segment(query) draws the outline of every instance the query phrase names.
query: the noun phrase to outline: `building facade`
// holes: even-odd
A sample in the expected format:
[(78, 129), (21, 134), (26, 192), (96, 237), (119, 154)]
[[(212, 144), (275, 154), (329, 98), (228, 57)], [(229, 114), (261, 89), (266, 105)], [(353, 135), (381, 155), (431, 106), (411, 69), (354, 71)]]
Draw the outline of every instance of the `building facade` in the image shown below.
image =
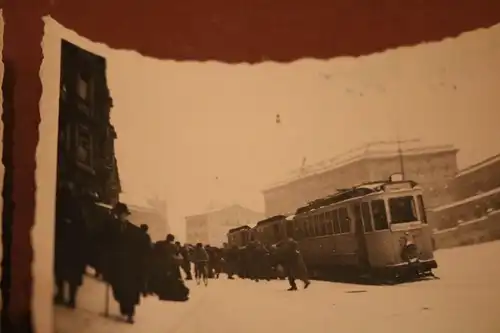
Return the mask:
[(227, 233), (229, 229), (245, 225), (251, 225), (256, 223), (264, 218), (264, 214), (249, 209), (239, 205), (233, 205), (228, 207), (211, 211), (201, 214), (185, 217), (186, 227), (186, 243), (194, 244), (200, 242), (204, 244), (208, 244), (214, 246), (222, 246), (227, 240)]
[(112, 106), (112, 101), (106, 78), (106, 60), (63, 40), (61, 47), (61, 78), (60, 82), (58, 154), (57, 175), (58, 186), (71, 181), (80, 193), (91, 193), (97, 196), (100, 202), (112, 205), (118, 201), (121, 190), (117, 162), (115, 155), (114, 142), (117, 137), (114, 127), (110, 124), (110, 113)]
[(131, 213), (129, 220), (132, 223), (138, 226), (142, 224), (147, 224), (149, 228), (148, 232), (151, 237), (153, 241), (165, 240), (167, 235), (170, 231), (166, 214), (166, 212), (160, 210), (156, 207), (150, 205), (148, 206), (142, 206), (127, 204)]
[(429, 213), (429, 220), (435, 228), (435, 239), (437, 247), (443, 248), (476, 243), (500, 238), (500, 154), (461, 170), (449, 183), (452, 195), (451, 200), (445, 204), (434, 208)]
[(363, 182), (385, 179), (396, 173), (403, 173), (406, 179), (410, 179), (419, 183), (424, 190), (424, 196), (427, 207), (434, 207), (450, 201), (450, 192), (448, 187), (449, 181), (457, 174), (457, 149), (450, 145), (438, 146), (413, 146), (389, 142), (375, 143), (356, 149), (327, 161), (304, 168), (296, 173), (294, 178), (271, 187), (263, 191), (265, 206), (265, 215), (268, 216), (293, 214), (297, 208), (312, 200), (334, 193), (337, 189), (350, 187)]

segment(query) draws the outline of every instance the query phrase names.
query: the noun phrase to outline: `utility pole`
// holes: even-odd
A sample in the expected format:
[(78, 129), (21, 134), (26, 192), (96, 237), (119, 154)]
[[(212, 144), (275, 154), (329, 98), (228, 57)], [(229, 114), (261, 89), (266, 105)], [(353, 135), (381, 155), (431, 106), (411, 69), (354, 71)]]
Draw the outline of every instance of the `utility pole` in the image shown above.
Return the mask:
[(399, 129), (398, 131), (397, 144), (398, 158), (399, 156), (400, 171), (402, 179), (403, 181), (405, 178), (405, 168), (403, 151), (401, 145), (403, 143), (407, 143), (420, 142), (420, 140), (419, 139), (401, 140), (400, 141), (399, 134)]

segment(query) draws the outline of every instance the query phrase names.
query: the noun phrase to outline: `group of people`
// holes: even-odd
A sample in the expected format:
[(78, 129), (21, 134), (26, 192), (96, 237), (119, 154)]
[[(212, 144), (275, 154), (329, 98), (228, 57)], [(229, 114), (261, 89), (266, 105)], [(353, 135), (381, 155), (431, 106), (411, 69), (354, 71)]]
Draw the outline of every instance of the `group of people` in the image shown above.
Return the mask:
[(310, 284), (307, 269), (296, 241), (290, 238), (270, 246), (265, 245), (258, 241), (253, 241), (242, 247), (232, 246), (225, 244), (220, 248), (200, 243), (194, 245), (188, 244), (182, 245), (176, 241), (177, 253), (179, 254), (180, 266), (184, 272), (186, 281), (193, 279), (192, 268), (194, 268), (194, 275), (198, 283), (205, 274), (208, 279), (218, 279), (221, 273), (225, 273), (229, 279), (233, 279), (237, 276), (242, 279), (248, 279), (258, 282), (262, 280), (269, 281), (273, 279), (287, 279), (290, 285), (289, 291), (298, 290), (296, 280), (302, 280), (306, 289)]
[(302, 280), (306, 289), (310, 284), (307, 269), (297, 243), (291, 237), (271, 246), (267, 246), (258, 241), (254, 241), (242, 247), (224, 245), (224, 270), (227, 274), (229, 279), (233, 279), (235, 275), (243, 279), (249, 279), (258, 282), (261, 280), (282, 279), (287, 278), (290, 285), (289, 291), (293, 291), (298, 290), (296, 283), (297, 279)]
[[(74, 186), (70, 183), (58, 189), (56, 205), (55, 260), (55, 272), (56, 289), (55, 302), (72, 308), (76, 307), (78, 291), (83, 282), (87, 266), (91, 266), (96, 270), (96, 275), (111, 286), (114, 299), (119, 303), (121, 314), (127, 322), (134, 323), (135, 308), (140, 303), (141, 295), (144, 297), (155, 294), (162, 300), (173, 301), (187, 301), (189, 297), (189, 290), (184, 283), (180, 270), (184, 259), (173, 235), (169, 234), (164, 240), (153, 243), (148, 233), (148, 228), (146, 224), (137, 227), (128, 221), (130, 211), (124, 203), (117, 203), (102, 222), (99, 230), (89, 230), (88, 225), (91, 218), (85, 208), (87, 196), (76, 193)], [(68, 285), (69, 294), (65, 295), (65, 285)]]
[[(56, 204), (55, 269), (56, 292), (55, 301), (75, 309), (79, 289), (83, 282), (87, 266), (92, 266), (96, 272), (96, 277), (100, 277), (111, 286), (114, 298), (119, 303), (121, 313), (129, 324), (134, 322), (135, 308), (140, 302), (142, 296), (157, 295), (160, 300), (171, 301), (187, 301), (189, 297), (189, 288), (185, 285), (181, 272), (182, 268), (187, 281), (193, 279), (192, 266), (194, 266), (195, 277), (199, 283), (201, 277), (216, 278), (224, 271), (231, 280), (236, 275), (242, 278), (257, 281), (287, 277), (290, 285), (289, 291), (297, 290), (296, 279), (302, 280), (306, 289), (310, 284), (306, 268), (297, 244), (293, 239), (288, 239), (272, 246), (266, 246), (258, 242), (252, 242), (244, 247), (228, 246), (226, 243), (222, 249), (199, 243), (195, 245), (180, 245), (170, 233), (164, 240), (153, 243), (148, 233), (148, 226), (144, 224), (138, 227), (128, 221), (130, 211), (124, 203), (117, 203), (102, 222), (98, 230), (89, 231), (88, 223), (93, 217), (86, 213), (85, 205), (91, 201), (87, 196), (76, 193), (74, 186), (70, 183), (58, 189)], [(69, 288), (68, 298), (64, 292), (66, 283)]]

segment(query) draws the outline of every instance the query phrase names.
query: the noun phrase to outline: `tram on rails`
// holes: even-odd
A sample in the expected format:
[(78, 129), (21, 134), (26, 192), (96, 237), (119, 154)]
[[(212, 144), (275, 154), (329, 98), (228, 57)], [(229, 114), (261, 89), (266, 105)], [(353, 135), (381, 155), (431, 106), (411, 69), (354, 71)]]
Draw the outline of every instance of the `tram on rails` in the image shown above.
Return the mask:
[[(267, 243), (276, 243), (288, 237), (295, 239), (298, 243), (304, 259), (312, 277), (343, 276), (363, 276), (379, 280), (392, 281), (402, 279), (427, 276), (432, 276), (432, 270), (437, 268), (432, 241), (432, 231), (427, 221), (421, 187), (415, 182), (408, 180), (394, 181), (388, 180), (360, 184), (352, 188), (340, 190), (335, 194), (313, 201), (302, 207), (298, 208), (294, 215), (288, 217), (280, 215), (272, 217), (260, 222), (253, 229), (248, 227), (243, 232), (262, 242)], [(252, 237), (246, 236), (243, 245), (247, 244)]]
[(227, 234), (228, 242), (228, 247), (234, 247), (241, 248), (246, 246), (250, 242), (254, 240), (254, 233), (251, 227), (246, 225), (230, 229)]

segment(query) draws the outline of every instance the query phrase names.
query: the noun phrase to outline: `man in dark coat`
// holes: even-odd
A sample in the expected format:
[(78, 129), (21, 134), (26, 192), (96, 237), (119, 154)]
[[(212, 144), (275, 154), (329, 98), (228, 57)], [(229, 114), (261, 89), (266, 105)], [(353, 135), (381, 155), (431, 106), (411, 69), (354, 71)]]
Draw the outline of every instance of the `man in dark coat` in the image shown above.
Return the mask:
[(182, 261), (182, 257), (179, 255), (179, 251), (174, 242), (175, 238), (172, 234), (168, 234), (166, 240), (155, 243), (154, 248), (154, 269), (153, 290), (155, 294), (157, 294), (160, 300), (171, 301), (188, 301), (189, 290), (185, 285), (180, 272), (180, 265)]
[(293, 291), (297, 290), (297, 286), (295, 281), (297, 278), (303, 281), (305, 290), (310, 284), (310, 281), (308, 277), (308, 272), (301, 253), (299, 249), (298, 244), (294, 239), (290, 238), (281, 243), (281, 249), (282, 260), (288, 280), (290, 286), (289, 291)]
[(144, 232), (139, 228), (130, 223), (127, 219), (130, 214), (128, 207), (122, 203), (118, 203), (113, 210), (113, 217), (108, 225), (110, 227), (107, 239), (109, 243), (106, 280), (111, 284), (114, 298), (120, 305), (120, 313), (125, 316), (128, 323), (134, 323), (135, 307), (140, 303), (140, 294), (143, 290), (143, 277), (142, 273), (144, 262)]
[[(54, 266), (57, 291), (55, 298), (55, 302), (61, 304), (66, 304), (71, 308), (75, 308), (78, 289), (82, 284), (86, 266), (86, 258), (85, 253), (86, 243), (86, 229), (82, 209), (72, 183), (67, 183), (57, 192), (56, 207), (55, 246), (55, 261)], [(66, 282), (69, 287), (69, 300), (66, 302), (64, 295), (64, 286)]]
[(225, 272), (227, 275), (228, 279), (234, 279), (233, 275), (234, 275), (237, 269), (238, 259), (237, 247), (233, 245), (234, 246), (230, 246), (226, 244), (223, 251), (224, 263), (224, 268)]

